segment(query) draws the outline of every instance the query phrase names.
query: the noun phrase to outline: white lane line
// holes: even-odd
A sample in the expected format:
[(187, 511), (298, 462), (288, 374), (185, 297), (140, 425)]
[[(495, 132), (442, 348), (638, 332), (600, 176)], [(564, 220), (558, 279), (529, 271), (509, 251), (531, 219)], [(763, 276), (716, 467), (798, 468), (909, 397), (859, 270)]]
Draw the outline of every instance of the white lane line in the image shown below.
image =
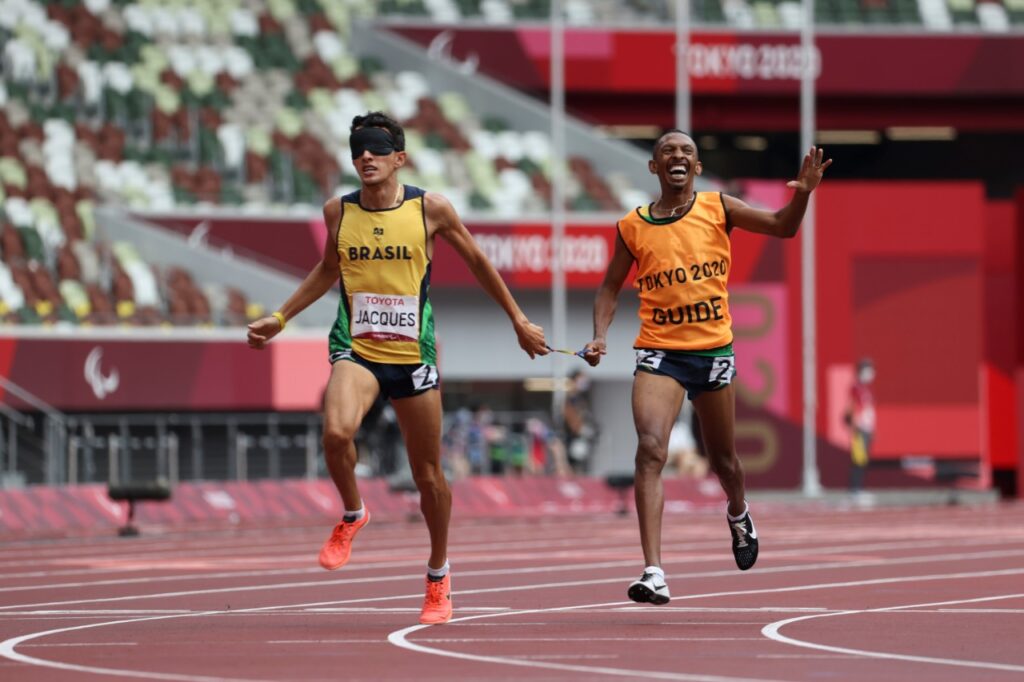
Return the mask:
[[(824, 607), (756, 607), (745, 608), (741, 607), (685, 607), (664, 605), (659, 607), (659, 611), (671, 611), (701, 613), (761, 613), (784, 612), (823, 612), (836, 611), (839, 609), (831, 609)], [(613, 610), (616, 612), (627, 612), (649, 613), (649, 607), (634, 605)], [(676, 596), (677, 600), (683, 598)]]
[(699, 641), (755, 641), (763, 643), (767, 643), (763, 637), (689, 637), (685, 636), (671, 637), (657, 637), (643, 636), (642, 638), (634, 637), (509, 637), (487, 638), (417, 638), (418, 643), (450, 644), (455, 643), (490, 643), (523, 642), (537, 643), (584, 642), (598, 641), (603, 642), (676, 642)]
[(368, 639), (350, 638), (348, 639), (327, 639), (311, 640), (270, 640), (266, 644), (279, 645), (302, 645), (311, 644), (315, 645), (334, 644), (358, 644), (362, 645), (377, 644), (385, 644), (388, 642), (377, 639)]
[(802, 654), (798, 653), (790, 654), (765, 654), (755, 654), (755, 658), (774, 659), (826, 659), (830, 660), (847, 659), (856, 659), (856, 656), (835, 654)]
[[(421, 592), (404, 595), (238, 609), (231, 611), (218, 610), (127, 619), (60, 628), (23, 635), (0, 642), (0, 656), (24, 664), (72, 671), (182, 682), (240, 682), (233, 679), (143, 671), (125, 670), (72, 664), (32, 657), (15, 650), (19, 645), (32, 640), (79, 630), (151, 621), (220, 615), (258, 614), (280, 610), (422, 598)], [(538, 661), (513, 661), (499, 657), (474, 657), (466, 659), (532, 667), (543, 667), (590, 673), (654, 679), (680, 680), (686, 682), (742, 682), (739, 678), (653, 672), (639, 673), (632, 670), (578, 666)], [(593, 581), (580, 581), (465, 590), (456, 594), (490, 594), (508, 591), (540, 590), (611, 582), (612, 578)], [(468, 657), (473, 655), (428, 648), (407, 641), (404, 636), (430, 626), (417, 625), (390, 634), (387, 640), (397, 646), (441, 656)], [(457, 619), (463, 621), (529, 613), (552, 613), (562, 611), (623, 606), (629, 603), (618, 601), (560, 608), (480, 614)], [(793, 591), (799, 588), (769, 588), (765, 589), (688, 595), (681, 599), (688, 599)], [(805, 564), (771, 569), (762, 569), (761, 573), (789, 571), (802, 572), (817, 570), (821, 567)], [(941, 579), (946, 576), (932, 574), (884, 580), (880, 582), (899, 582)], [(1023, 569), (957, 574), (983, 577), (1024, 573)], [(868, 584), (880, 584), (878, 580), (836, 583), (837, 588)], [(825, 568), (840, 568), (851, 564), (826, 564)], [(711, 572), (715, 575), (735, 575), (735, 570), (726, 572)], [(812, 585), (805, 589), (824, 589), (828, 585)], [(934, 557), (921, 557), (917, 562), (932, 561)], [(505, 575), (518, 570), (504, 570)], [(616, 583), (628, 578), (615, 578)]]
[[(38, 571), (20, 574), (0, 574), (0, 579), (31, 578), (44, 578), (53, 576), (169, 570), (189, 570), (193, 573), (141, 577), (0, 587), (0, 592), (64, 589), (141, 582), (176, 581), (314, 573), (323, 572), (321, 568), (314, 566), (303, 568), (275, 568), (223, 571), (202, 574), (202, 562), (191, 562), (198, 554), (189, 553), (187, 565), (172, 562), (167, 566), (159, 560), (165, 556), (180, 560), (181, 552), (169, 555), (158, 554), (148, 555), (105, 556), (101, 559), (76, 561), (82, 564), (91, 564), (101, 561), (108, 563), (106, 567), (56, 571)], [(561, 558), (559, 552), (535, 552), (514, 554), (509, 551), (509, 545), (523, 544), (533, 549), (571, 546), (569, 541), (540, 541), (542, 542), (475, 545), (467, 544), (453, 546), (449, 551), (451, 555), (484, 553), (490, 550), (502, 550), (500, 557), (476, 556), (465, 561), (484, 563), (499, 561), (532, 560), (540, 558)], [(369, 549), (360, 556), (374, 558), (372, 563), (351, 564), (353, 569), (370, 570), (382, 567), (423, 565), (423, 561), (397, 561), (386, 558), (390, 555), (407, 555), (410, 551), (406, 548), (387, 551)], [(241, 561), (226, 559), (225, 563), (251, 563), (296, 562), (315, 563), (312, 550), (307, 553), (283, 556), (254, 555)], [(594, 553), (606, 555), (607, 539), (600, 543), (592, 541)], [(589, 544), (582, 541), (564, 556), (578, 558), (587, 552), (579, 551), (579, 546)], [(722, 542), (708, 542), (691, 550), (722, 548)]]
[[(428, 647), (408, 640), (408, 635), (433, 626), (425, 625), (414, 625), (388, 634), (388, 641), (398, 647), (416, 652), (477, 662), (554, 670), (640, 679), (651, 679), (674, 680), (682, 682), (768, 682), (764, 679), (728, 677), (721, 676), (639, 670), (598, 666), (590, 666), (560, 663), (551, 661), (531, 660), (508, 656), (494, 656), (464, 653)], [(604, 608), (622, 604), (622, 602), (607, 603), (538, 609), (522, 610), (498, 614), (485, 614), (454, 619), (452, 623), (511, 615), (544, 614), (584, 610), (590, 608)]]
[[(522, 666), (596, 674), (640, 678), (682, 680), (726, 680), (731, 678), (692, 676), (683, 674), (561, 664), (538, 661), (524, 661), (502, 656), (492, 656), (473, 654), (430, 647), (408, 640), (408, 636), (432, 626), (425, 625), (414, 625), (389, 633), (388, 640), (400, 648), (438, 656), (504, 665)], [(967, 572), (951, 574), (931, 574), (893, 578), (841, 582), (687, 595), (676, 599), (699, 599), (728, 596), (759, 594), (775, 594), (787, 592), (855, 587), (883, 584), (1007, 576), (1024, 574), (1024, 568), (995, 571)], [(452, 623), (473, 621), (518, 615), (549, 614), (571, 611), (582, 611), (620, 606), (624, 602), (612, 602), (577, 606), (522, 610), (491, 614), (482, 614), (453, 619)], [(847, 612), (838, 612), (804, 616), (780, 622), (784, 624), (806, 619), (840, 615)], [(851, 653), (848, 649), (837, 653)]]
[[(393, 608), (353, 607), (325, 607), (323, 608), (312, 608), (301, 611), (301, 613), (321, 612), (322, 613), (399, 613), (414, 612), (419, 613), (421, 609), (409, 608)], [(460, 607), (460, 611), (481, 612), (497, 612), (510, 610), (510, 607)]]
[(230, 678), (157, 672), (145, 672), (96, 666), (81, 665), (37, 658), (17, 652), (15, 648), (28, 641), (62, 633), (123, 624), (132, 624), (140, 622), (198, 616), (202, 613), (157, 616), (104, 622), (56, 629), (14, 637), (0, 643), (0, 655), (13, 661), (30, 665), (74, 672), (91, 673), (116, 677), (137, 677), (174, 682), (260, 682), (253, 678)]
[(622, 657), (617, 654), (531, 654), (529, 655), (523, 655), (509, 656), (512, 658), (530, 660), (559, 660), (585, 660), (616, 659)]
[(111, 647), (134, 646), (138, 646), (138, 642), (93, 642), (91, 643), (54, 643), (50, 644), (44, 643), (38, 643), (26, 644), (21, 648), (41, 648), (64, 647)]
[[(164, 599), (168, 598), (201, 595), (302, 588), (307, 587), (322, 587), (405, 580), (423, 579), (423, 571), (413, 574), (363, 577), (359, 578), (352, 577), (336, 579), (253, 585), (236, 587), (217, 588), (107, 597), (16, 605), (0, 606), (0, 611), (28, 608), (152, 599)], [(540, 573), (553, 573), (634, 566), (638, 563), (634, 560), (588, 563), (477, 570), (478, 571), (459, 571), (458, 576), (481, 577), (485, 576)], [(363, 568), (384, 568), (397, 566), (392, 562), (376, 565), (364, 565)], [(423, 566), (423, 562), (408, 562), (403, 565)], [(310, 571), (320, 574), (327, 573), (322, 569), (317, 568)], [(338, 602), (325, 602), (325, 606)], [(495, 561), (502, 561), (501, 557), (496, 557)], [(84, 588), (91, 585), (83, 583)]]
[[(934, 612), (944, 613), (957, 613), (980, 614), (1024, 614), (1024, 609), (936, 609)], [(915, 612), (933, 612), (930, 610), (921, 610), (919, 611), (912, 611)]]
[[(115, 602), (256, 591), (265, 592), (273, 590), (383, 582), (407, 579), (422, 579), (422, 573), (412, 574), (295, 582), (130, 595), (0, 606), (0, 611), (58, 606)], [(860, 561), (839, 561), (766, 567), (759, 567), (755, 575), (780, 573), (903, 565), (921, 563), (963, 561), (1023, 557), (1024, 550), (997, 550), (983, 552), (928, 555)], [(460, 577), (504, 576), (537, 573), (551, 573), (637, 566), (635, 560), (494, 569), (455, 572)], [(680, 574), (679, 578), (688, 579), (736, 576), (736, 569)], [(623, 581), (622, 577), (564, 583), (579, 586), (604, 584)], [(324, 606), (354, 602), (353, 599), (316, 604)], [(500, 591), (519, 589), (515, 587), (495, 589)], [(360, 601), (375, 601), (377, 598), (368, 598)], [(668, 578), (676, 577), (673, 573)]]
[(185, 614), (194, 612), (190, 609), (125, 609), (121, 610), (113, 609), (89, 609), (85, 610), (37, 610), (10, 612), (6, 612), (0, 615), (22, 616), (51, 615), (96, 616), (119, 616), (140, 615)]
[[(243, 577), (262, 577), (322, 573), (322, 568), (313, 566), (306, 568), (276, 568), (222, 571), (206, 573), (199, 569), (183, 574), (148, 576), (0, 587), (0, 592), (19, 592), (129, 584), (133, 583), (182, 582), (194, 580), (227, 579)], [(895, 550), (929, 549), (950, 546), (949, 538), (940, 541), (930, 540), (911, 542), (876, 542), (865, 544), (850, 544), (835, 548), (798, 547), (778, 550), (778, 543), (772, 553), (773, 558), (800, 556), (840, 554)], [(0, 574), (0, 579), (7, 579), (35, 577), (39, 578), (67, 574), (133, 572), (159, 568), (159, 566), (138, 567), (112, 564), (109, 568), (66, 571), (40, 571), (22, 574)], [(671, 564), (689, 564), (720, 560), (720, 552), (713, 555), (696, 555), (701, 550), (716, 550), (722, 547), (721, 541), (681, 543), (686, 556), (671, 559)], [(364, 556), (372, 556), (375, 560), (371, 563), (355, 563), (350, 565), (350, 571), (372, 570), (383, 567), (420, 566), (422, 561), (377, 561), (376, 559), (399, 551), (382, 552), (378, 550), (369, 550)], [(957, 542), (960, 548), (997, 545), (1005, 551), (1005, 541), (986, 538), (975, 538)], [(131, 560), (135, 556), (140, 561), (148, 560), (152, 565), (155, 555), (129, 555), (112, 559), (107, 555), (105, 559), (114, 562)], [(486, 563), (499, 560), (485, 557), (475, 557), (464, 561), (475, 563)], [(667, 543), (662, 556), (673, 552)], [(255, 562), (263, 560), (260, 554), (248, 561)], [(535, 553), (541, 558), (549, 557), (548, 553)], [(267, 556), (266, 561), (277, 561), (277, 557)], [(500, 560), (507, 561), (507, 555), (503, 553)], [(311, 563), (311, 555), (302, 555)], [(181, 556), (179, 552), (171, 556)]]
[[(183, 556), (184, 549), (166, 549), (166, 545), (156, 545), (163, 550), (143, 553), (136, 551), (128, 554), (106, 553), (90, 555), (78, 553), (68, 556), (65, 552), (46, 560), (36, 556), (30, 560), (12, 561), (0, 561), (0, 567), (52, 565), (63, 567), (57, 570), (4, 574), (0, 573), (0, 577), (13, 578), (43, 577), (98, 572), (134, 572), (159, 567), (159, 559), (177, 560)], [(274, 545), (254, 546), (250, 543), (186, 550), (189, 560), (203, 558), (212, 562), (235, 563), (314, 561), (316, 549), (322, 542), (322, 537), (308, 542), (290, 542)], [(558, 538), (512, 540), (499, 543), (492, 540), (475, 542), (462, 539), (448, 547), (452, 555), (492, 552), (498, 550), (510, 555), (517, 549), (533, 550), (567, 548), (572, 550), (589, 549), (597, 552), (607, 548), (608, 538), (590, 539)], [(368, 554), (380, 559), (409, 553), (409, 543), (381, 543), (365, 549)], [(704, 548), (720, 547), (722, 543), (704, 542)], [(537, 553), (532, 551), (524, 557), (530, 560)], [(65, 569), (66, 565), (80, 567), (73, 569)], [(998, 544), (991, 540), (988, 544)]]
[[(911, 655), (832, 646), (797, 639), (782, 634), (780, 630), (789, 624), (819, 618), (878, 613), (889, 613), (938, 606), (1023, 598), (1024, 594), (1013, 594), (967, 599), (860, 610), (850, 610), (833, 613), (803, 616), (770, 623), (762, 629), (762, 634), (772, 640), (794, 646), (868, 658), (874, 658), (961, 667), (965, 667), (1012, 672), (1024, 672), (1024, 665), (1005, 664), (992, 662)], [(971, 577), (967, 573), (955, 577)]]

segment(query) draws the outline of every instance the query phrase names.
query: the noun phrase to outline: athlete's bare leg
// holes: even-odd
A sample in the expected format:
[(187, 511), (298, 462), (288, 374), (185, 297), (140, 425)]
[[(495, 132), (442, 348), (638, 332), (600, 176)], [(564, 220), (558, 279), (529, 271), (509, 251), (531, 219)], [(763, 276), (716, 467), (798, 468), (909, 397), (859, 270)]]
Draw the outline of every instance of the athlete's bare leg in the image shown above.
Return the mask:
[(683, 387), (675, 380), (669, 377), (638, 371), (634, 379), (632, 398), (632, 406), (638, 441), (636, 456), (635, 497), (639, 522), (642, 548), (647, 566), (661, 566), (661, 531), (664, 497), (661, 474), (667, 459), (667, 446), (672, 427), (679, 413), (685, 394)]
[(693, 402), (696, 413), (700, 422), (701, 431), (711, 470), (717, 475), (719, 481), (729, 500), (728, 513), (737, 517), (744, 512), (745, 497), (744, 474), (741, 463), (736, 452), (734, 431), (735, 419), (735, 388), (733, 384), (721, 389), (700, 394)]
[(441, 466), (441, 440), (442, 408), (440, 390), (428, 390), (418, 395), (392, 401), (407, 450), (413, 477), (420, 494), (421, 510), (427, 524), (431, 542), (431, 553), (428, 565), (432, 568), (442, 568), (447, 558), (447, 540), (451, 509), (451, 493)]
[(358, 511), (362, 505), (355, 474), (357, 455), (354, 438), (362, 420), (379, 394), (379, 385), (374, 375), (368, 369), (350, 361), (340, 360), (334, 363), (325, 393), (323, 442), (327, 467), (343, 501), (345, 511)]

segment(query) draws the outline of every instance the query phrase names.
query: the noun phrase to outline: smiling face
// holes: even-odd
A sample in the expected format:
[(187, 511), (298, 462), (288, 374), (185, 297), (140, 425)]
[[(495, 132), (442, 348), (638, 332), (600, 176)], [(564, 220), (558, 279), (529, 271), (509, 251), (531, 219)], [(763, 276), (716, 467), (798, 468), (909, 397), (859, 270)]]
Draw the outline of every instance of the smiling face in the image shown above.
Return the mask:
[(692, 185), (694, 178), (702, 173), (702, 166), (699, 160), (696, 145), (691, 137), (682, 132), (672, 131), (659, 138), (654, 149), (653, 157), (649, 162), (650, 173), (657, 175), (664, 191), (681, 191)]

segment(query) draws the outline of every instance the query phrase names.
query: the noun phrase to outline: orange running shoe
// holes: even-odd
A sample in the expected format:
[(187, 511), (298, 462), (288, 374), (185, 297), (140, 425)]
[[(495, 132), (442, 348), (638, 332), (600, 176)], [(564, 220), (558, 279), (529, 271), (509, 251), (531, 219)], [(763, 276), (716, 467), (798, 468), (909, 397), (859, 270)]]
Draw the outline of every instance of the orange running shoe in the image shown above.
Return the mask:
[(420, 623), (429, 625), (447, 623), (452, 617), (452, 605), (450, 573), (438, 581), (431, 580), (429, 575), (426, 580), (426, 593), (423, 608), (419, 619)]
[(328, 570), (335, 570), (345, 565), (350, 558), (352, 542), (358, 530), (367, 524), (371, 518), (367, 509), (362, 518), (353, 522), (342, 521), (336, 525), (330, 537), (323, 546), (319, 555), (319, 562), (322, 567)]

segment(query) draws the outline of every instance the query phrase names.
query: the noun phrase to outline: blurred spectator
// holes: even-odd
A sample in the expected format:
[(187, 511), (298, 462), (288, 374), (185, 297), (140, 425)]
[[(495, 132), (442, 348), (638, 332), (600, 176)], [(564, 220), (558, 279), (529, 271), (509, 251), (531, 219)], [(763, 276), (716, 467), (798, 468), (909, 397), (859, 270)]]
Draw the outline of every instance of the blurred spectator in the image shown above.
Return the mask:
[(593, 450), (599, 434), (590, 401), (590, 380), (584, 371), (578, 369), (570, 377), (571, 383), (563, 410), (563, 418), (565, 427), (568, 458), (573, 471), (578, 474), (584, 474), (588, 472)]
[(472, 419), (468, 426), (466, 440), (466, 453), (468, 458), (471, 474), (501, 474), (504, 467), (504, 451), (500, 444), (504, 434), (504, 429), (494, 423), (494, 414), (486, 404), (481, 404), (474, 409)]
[(557, 476), (565, 476), (571, 473), (563, 443), (551, 426), (543, 420), (532, 416), (526, 422), (526, 430), (529, 435), (529, 442), (531, 469), (534, 473), (543, 474), (553, 474)]
[(668, 446), (668, 465), (676, 470), (677, 475), (696, 478), (703, 478), (707, 476), (708, 470), (708, 462), (699, 452), (692, 428), (693, 418), (693, 412), (692, 401), (684, 400), (683, 406), (677, 419), (671, 431)]
[(870, 447), (876, 430), (876, 416), (873, 393), (870, 387), (875, 378), (875, 370), (871, 358), (863, 358), (858, 363), (855, 383), (851, 387), (848, 405), (844, 415), (844, 420), (850, 429), (851, 443), (850, 447), (851, 463), (849, 486), (851, 494), (860, 494), (863, 490), (866, 472), (870, 459)]
[(522, 422), (516, 422), (509, 429), (504, 443), (506, 472), (508, 475), (520, 476), (532, 470), (531, 465), (529, 438), (526, 429), (526, 425)]

